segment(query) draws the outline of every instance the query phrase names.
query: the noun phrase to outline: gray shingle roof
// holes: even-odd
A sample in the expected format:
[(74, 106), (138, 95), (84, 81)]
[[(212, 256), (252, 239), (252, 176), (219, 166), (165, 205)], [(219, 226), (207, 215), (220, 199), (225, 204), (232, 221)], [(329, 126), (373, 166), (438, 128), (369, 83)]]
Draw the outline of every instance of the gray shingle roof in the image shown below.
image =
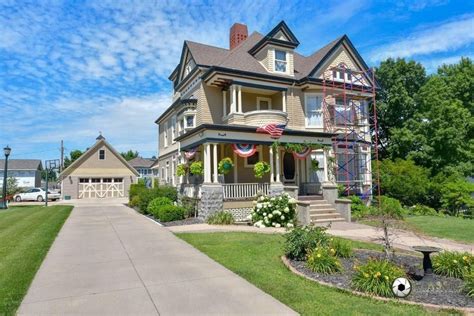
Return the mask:
[[(42, 169), (42, 165), (41, 160), (31, 159), (9, 159), (8, 162), (8, 170), (35, 170)], [(5, 160), (1, 158), (0, 163), (0, 170), (3, 171), (5, 166)]]
[[(191, 53), (197, 64), (208, 66), (218, 66), (226, 68), (262, 74), (269, 74), (269, 72), (259, 63), (257, 59), (248, 52), (251, 48), (257, 44), (264, 36), (257, 32), (253, 32), (248, 38), (232, 50), (212, 46), (188, 41), (186, 42)], [(336, 44), (343, 38), (339, 37), (309, 56), (304, 56), (295, 52), (294, 57), (295, 79), (305, 78)], [(290, 77), (283, 74), (271, 74), (284, 77)]]
[(137, 157), (127, 162), (134, 168), (143, 167), (150, 168), (154, 163), (155, 162), (154, 160), (140, 157)]

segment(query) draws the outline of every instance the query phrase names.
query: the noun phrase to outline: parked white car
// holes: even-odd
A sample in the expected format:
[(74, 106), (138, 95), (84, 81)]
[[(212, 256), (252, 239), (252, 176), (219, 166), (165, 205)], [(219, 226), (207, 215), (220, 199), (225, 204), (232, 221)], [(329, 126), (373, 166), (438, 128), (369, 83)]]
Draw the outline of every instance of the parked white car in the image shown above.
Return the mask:
[[(46, 198), (46, 192), (44, 189), (40, 188), (32, 188), (23, 193), (19, 193), (15, 195), (14, 196), (14, 201), (18, 202), (25, 201), (36, 201), (41, 202), (45, 200)], [(48, 200), (56, 201), (60, 198), (60, 194), (58, 193), (52, 192), (48, 190)]]

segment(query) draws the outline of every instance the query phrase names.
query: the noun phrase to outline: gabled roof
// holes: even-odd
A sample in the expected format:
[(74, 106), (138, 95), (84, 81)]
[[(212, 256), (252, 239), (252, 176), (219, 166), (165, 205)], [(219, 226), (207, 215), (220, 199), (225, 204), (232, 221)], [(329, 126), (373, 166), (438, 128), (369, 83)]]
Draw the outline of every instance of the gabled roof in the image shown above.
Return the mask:
[[(9, 159), (8, 162), (8, 170), (42, 170), (42, 164), (41, 160), (33, 159)], [(1, 160), (0, 161), (0, 171), (3, 171), (5, 166), (5, 160), (3, 159)]]
[(83, 162), (89, 158), (89, 153), (96, 151), (100, 146), (105, 146), (134, 174), (139, 177), (139, 174), (112, 146), (107, 142), (103, 136), (100, 138), (98, 137), (96, 142), (93, 146), (86, 150), (81, 156), (65, 169), (60, 173), (59, 178), (61, 179), (69, 175), (76, 167), (80, 166)]
[(155, 160), (151, 159), (144, 158), (140, 157), (135, 157), (137, 158), (134, 158), (127, 162), (133, 167), (136, 168), (142, 167), (149, 168), (154, 164)]
[[(266, 45), (269, 44), (274, 44), (278, 46), (282, 46), (291, 48), (295, 48), (300, 44), (296, 37), (292, 32), (284, 21), (281, 21), (278, 25), (274, 27), (271, 31), (256, 44), (249, 50), (250, 55), (254, 55)], [(275, 37), (280, 31), (286, 39), (284, 40)]]

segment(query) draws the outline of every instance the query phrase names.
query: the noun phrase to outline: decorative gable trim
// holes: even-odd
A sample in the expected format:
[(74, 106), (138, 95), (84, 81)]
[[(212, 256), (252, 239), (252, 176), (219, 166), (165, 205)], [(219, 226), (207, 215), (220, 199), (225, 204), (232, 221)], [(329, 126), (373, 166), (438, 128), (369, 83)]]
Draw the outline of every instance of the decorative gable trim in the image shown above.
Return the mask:
[[(284, 21), (282, 21), (276, 26), (264, 37), (253, 47), (248, 51), (252, 55), (254, 55), (260, 51), (264, 47), (268, 44), (273, 44), (277, 46), (294, 49), (299, 45), (299, 41)], [(283, 40), (277, 37), (278, 34), (283, 34), (287, 40)]]

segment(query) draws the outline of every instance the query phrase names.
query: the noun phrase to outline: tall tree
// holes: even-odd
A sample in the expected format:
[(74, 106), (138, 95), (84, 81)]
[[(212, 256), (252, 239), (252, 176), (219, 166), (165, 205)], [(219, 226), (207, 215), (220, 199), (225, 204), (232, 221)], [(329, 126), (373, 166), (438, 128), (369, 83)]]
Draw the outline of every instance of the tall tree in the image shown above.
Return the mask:
[(77, 150), (72, 150), (69, 155), (69, 157), (66, 156), (64, 160), (64, 168), (66, 168), (70, 165), (82, 155), (84, 153), (80, 150), (75, 149)]
[(415, 97), (420, 89), (426, 81), (426, 73), (424, 67), (419, 63), (412, 61), (406, 61), (403, 59), (394, 59), (390, 58), (381, 63), (376, 72), (377, 79), (380, 83), (382, 87), (381, 91), (377, 94), (377, 106), (379, 129), (380, 153), (382, 157), (387, 157), (391, 156), (387, 146), (391, 143), (392, 133), (393, 129), (402, 128), (407, 120), (412, 119), (419, 110), (415, 101)]
[(138, 157), (139, 154), (138, 151), (127, 150), (129, 151), (125, 152), (121, 152), (122, 157), (126, 159), (125, 160), (129, 161), (133, 159)]

